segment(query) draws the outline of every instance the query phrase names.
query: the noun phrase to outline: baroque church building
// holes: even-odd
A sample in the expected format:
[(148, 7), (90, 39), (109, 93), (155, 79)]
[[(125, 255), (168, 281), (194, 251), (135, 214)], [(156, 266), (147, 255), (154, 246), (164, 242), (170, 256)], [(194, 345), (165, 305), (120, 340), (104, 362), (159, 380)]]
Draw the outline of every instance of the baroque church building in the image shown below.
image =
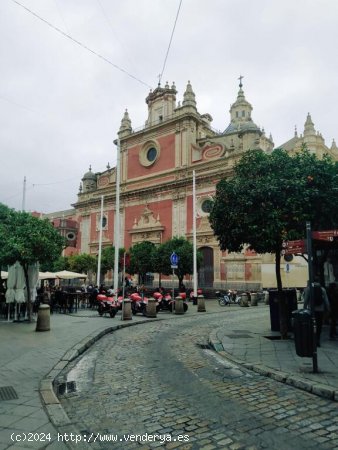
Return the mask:
[[(146, 102), (149, 111), (143, 128), (133, 129), (129, 113), (125, 111), (118, 134), (120, 154), (120, 246), (127, 250), (135, 244), (146, 240), (158, 245), (175, 236), (184, 236), (192, 241), (193, 218), (193, 206), (192, 177), (195, 170), (196, 178), (197, 245), (204, 258), (199, 273), (199, 286), (218, 288), (258, 289), (262, 287), (262, 263), (267, 262), (264, 257), (248, 250), (239, 254), (221, 252), (208, 221), (211, 202), (218, 180), (232, 175), (234, 165), (248, 149), (258, 149), (271, 153), (274, 147), (271, 134), (269, 138), (252, 120), (252, 105), (246, 101), (241, 80), (237, 97), (230, 109), (230, 122), (223, 132), (216, 131), (211, 127), (212, 117), (208, 114), (198, 112), (195, 94), (189, 81), (184, 92), (182, 103), (177, 102), (176, 84), (159, 86), (148, 94)], [(104, 195), (104, 209), (102, 247), (113, 245), (116, 196), (116, 170), (108, 167), (106, 171), (95, 174), (91, 169), (83, 176), (77, 202), (73, 205), (75, 209), (68, 212), (67, 218), (76, 220), (78, 224), (76, 244), (67, 251), (98, 254), (99, 245), (101, 199)], [(338, 150), (334, 142), (330, 150), (325, 146), (323, 138), (315, 130), (310, 116), (308, 116), (303, 136), (296, 135), (282, 147), (291, 152), (298, 150), (305, 141), (311, 151), (331, 153), (338, 160)], [(185, 282), (189, 285), (189, 277)]]

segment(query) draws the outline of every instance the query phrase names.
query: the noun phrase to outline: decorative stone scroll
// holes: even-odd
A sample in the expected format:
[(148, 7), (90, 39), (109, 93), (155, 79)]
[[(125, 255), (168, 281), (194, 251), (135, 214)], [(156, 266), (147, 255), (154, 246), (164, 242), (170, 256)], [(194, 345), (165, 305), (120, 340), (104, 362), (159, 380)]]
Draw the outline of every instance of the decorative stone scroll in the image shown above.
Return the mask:
[(160, 244), (162, 236), (164, 229), (160, 221), (159, 214), (155, 219), (153, 211), (150, 210), (148, 206), (146, 206), (139, 220), (135, 218), (133, 227), (129, 232), (132, 236), (132, 241), (133, 245), (140, 242), (147, 241), (153, 242), (155, 244)]

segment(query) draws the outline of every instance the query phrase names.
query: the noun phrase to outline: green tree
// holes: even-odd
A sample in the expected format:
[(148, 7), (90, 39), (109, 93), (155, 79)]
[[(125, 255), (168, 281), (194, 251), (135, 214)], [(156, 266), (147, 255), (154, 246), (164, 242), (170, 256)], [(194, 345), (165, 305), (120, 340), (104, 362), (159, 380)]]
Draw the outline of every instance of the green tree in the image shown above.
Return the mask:
[(80, 273), (96, 272), (97, 268), (97, 258), (94, 256), (89, 254), (83, 253), (81, 254), (73, 255), (69, 257), (69, 262), (70, 270)]
[[(179, 282), (179, 286), (182, 286), (184, 275), (193, 273), (193, 244), (183, 237), (173, 237), (173, 238), (165, 242), (158, 247), (155, 262), (158, 272), (167, 275), (171, 275), (173, 270), (171, 267), (170, 256), (174, 251), (179, 256), (178, 268), (174, 270)], [(197, 253), (197, 264), (199, 268), (202, 257), (200, 253)]]
[[(101, 260), (101, 274), (104, 275), (110, 270), (114, 270), (115, 254), (115, 247), (113, 246), (109, 246), (102, 249)], [(119, 251), (119, 262), (118, 266), (119, 273), (122, 269), (123, 263), (123, 256), (125, 252), (125, 248), (120, 248)]]
[(7, 267), (5, 248), (5, 239), (9, 236), (10, 230), (10, 224), (13, 219), (13, 214), (14, 216), (15, 211), (0, 203), (0, 282), (1, 280), (1, 271), (2, 267)]
[(156, 248), (154, 244), (148, 241), (144, 241), (136, 244), (130, 248), (130, 265), (129, 272), (132, 274), (138, 274), (140, 285), (145, 283), (146, 272), (155, 272), (155, 262)]
[(280, 270), (280, 263), (283, 241), (288, 240), (301, 239), (305, 237), (306, 222), (311, 221), (313, 228), (319, 230), (334, 227), (338, 224), (338, 205), (334, 189), (337, 185), (337, 166), (330, 158), (324, 157), (321, 161), (305, 149), (295, 156), (291, 156), (283, 149), (276, 149), (270, 154), (257, 150), (247, 152), (234, 168), (234, 176), (230, 179), (224, 179), (218, 182), (212, 210), (209, 220), (222, 250), (237, 252), (242, 250), (247, 245), (258, 253), (271, 253), (275, 254), (277, 284), (279, 293), (281, 335), (286, 338), (287, 330), (287, 306), (282, 295), (282, 284)]
[(47, 219), (43, 220), (37, 218), (26, 212), (17, 212), (11, 211), (5, 224), (2, 223), (0, 229), (1, 257), (2, 263), (11, 265), (18, 261), (23, 268), (25, 276), (28, 301), (28, 317), (31, 321), (32, 304), (31, 303), (28, 270), (29, 266), (38, 262), (44, 263), (57, 259), (60, 255), (65, 244), (64, 239)]
[(43, 263), (40, 263), (40, 270), (44, 272), (48, 271), (49, 272), (56, 272), (66, 270), (70, 270), (70, 257), (68, 256), (60, 256), (60, 257), (53, 261), (47, 261)]

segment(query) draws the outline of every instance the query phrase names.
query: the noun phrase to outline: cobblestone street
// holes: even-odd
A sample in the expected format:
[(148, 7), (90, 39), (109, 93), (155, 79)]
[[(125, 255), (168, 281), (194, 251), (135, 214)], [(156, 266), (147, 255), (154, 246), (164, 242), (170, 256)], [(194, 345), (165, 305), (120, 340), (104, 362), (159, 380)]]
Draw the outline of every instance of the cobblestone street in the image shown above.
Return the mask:
[[(215, 448), (234, 449), (331, 449), (338, 448), (338, 426), (337, 403), (301, 391), (237, 366), (207, 348), (209, 334), (216, 327), (224, 326), (233, 331), (238, 327), (238, 313), (235, 309), (224, 314), (208, 314), (208, 321), (204, 315), (184, 316), (121, 329), (101, 339), (59, 377), (60, 382), (77, 380), (77, 391), (60, 396), (64, 408), (79, 433), (89, 441), (90, 448), (96, 449), (127, 448), (151, 448), (155, 447), (210, 450)], [(154, 442), (150, 442), (146, 435), (162, 435)], [(143, 436), (143, 442), (131, 442), (136, 434)], [(102, 441), (109, 438), (119, 442)], [(162, 442), (165, 436), (172, 441)]]

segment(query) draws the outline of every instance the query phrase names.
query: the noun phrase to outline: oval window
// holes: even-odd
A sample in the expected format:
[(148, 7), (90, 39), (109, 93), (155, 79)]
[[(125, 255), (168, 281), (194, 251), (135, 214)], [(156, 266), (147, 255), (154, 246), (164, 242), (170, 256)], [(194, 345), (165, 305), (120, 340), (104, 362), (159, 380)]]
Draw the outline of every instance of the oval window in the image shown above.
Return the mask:
[(157, 152), (156, 148), (152, 147), (150, 148), (149, 148), (146, 155), (147, 159), (149, 162), (153, 162), (156, 158), (157, 156)]
[(212, 209), (213, 204), (212, 200), (208, 199), (207, 199), (202, 202), (201, 208), (204, 213), (210, 213)]
[(75, 239), (75, 234), (72, 232), (68, 232), (67, 235), (67, 239), (71, 241)]

